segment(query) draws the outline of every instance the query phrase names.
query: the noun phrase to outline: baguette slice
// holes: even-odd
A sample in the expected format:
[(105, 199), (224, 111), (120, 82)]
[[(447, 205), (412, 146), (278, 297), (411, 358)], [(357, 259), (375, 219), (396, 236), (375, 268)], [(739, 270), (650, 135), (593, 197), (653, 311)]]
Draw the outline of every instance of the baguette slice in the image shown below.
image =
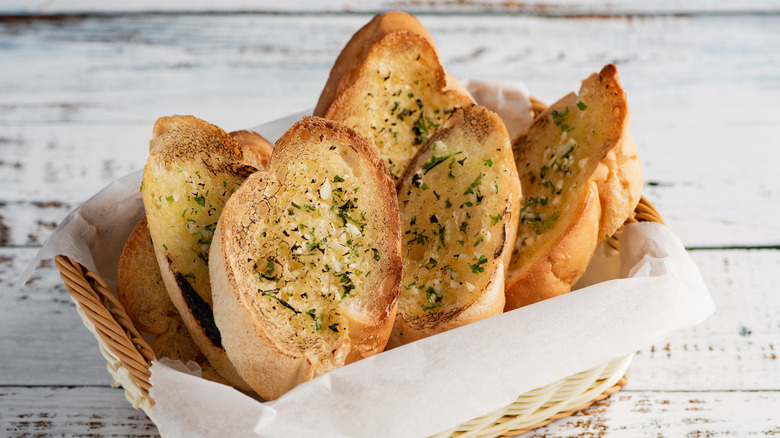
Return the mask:
[(401, 279), (400, 232), (397, 202), (394, 187), (382, 162), (362, 136), (347, 128), (322, 118), (307, 117), (294, 125), (277, 143), (267, 170), (250, 176), (228, 201), (218, 224), (210, 253), (210, 271), (214, 297), (214, 315), (230, 359), (241, 375), (258, 394), (268, 400), (277, 398), (298, 384), (348, 363), (381, 352), (386, 344), (392, 328)]
[(399, 204), (402, 228), (404, 266), (402, 288), (392, 340), (392, 346), (406, 343), (501, 313), (504, 307), (504, 274), (511, 257), (512, 244), (517, 229), (520, 200), (520, 187), (507, 130), (498, 115), (483, 107), (475, 105), (456, 109), (441, 129), (434, 134), (411, 162), (399, 187)]
[(507, 277), (506, 294), (506, 311), (568, 292), (584, 272), (599, 241), (615, 232), (633, 212), (642, 191), (642, 179), (636, 147), (628, 132), (629, 119), (625, 93), (619, 83), (615, 66), (611, 64), (584, 80), (578, 94), (570, 93), (540, 114), (529, 129), (512, 142), (524, 197), (514, 250)]
[(191, 116), (175, 116), (160, 118), (155, 125), (150, 146), (150, 155), (144, 169), (142, 195), (148, 224), (161, 274), (170, 298), (179, 313), (195, 343), (218, 372), (233, 385), (243, 389), (248, 388), (228, 359), (222, 346), (221, 336), (213, 320), (211, 288), (208, 272), (208, 251), (217, 222), (225, 202), (233, 192), (255, 168), (242, 164), (243, 154), (239, 144), (219, 128)]
[[(165, 286), (157, 261), (145, 215), (139, 222), (125, 243), (118, 265), (118, 274), (117, 295), (125, 310), (136, 328), (141, 332), (156, 335), (152, 347), (156, 358), (166, 357), (184, 362), (195, 361), (201, 367), (203, 377), (220, 383), (227, 383), (208, 362), (195, 344), (177, 310), (171, 301)], [(273, 147), (266, 139), (256, 133), (248, 131), (237, 131), (229, 133), (239, 144), (243, 152), (244, 163), (262, 169), (266, 166)]]
[(464, 87), (445, 73), (432, 38), (426, 29), (411, 15), (399, 11), (378, 15), (356, 33), (345, 47), (337, 59), (315, 109), (314, 114), (342, 123), (366, 137), (384, 159), (393, 181), (397, 183), (409, 162), (429, 136), (439, 127), (455, 107), (474, 103)]

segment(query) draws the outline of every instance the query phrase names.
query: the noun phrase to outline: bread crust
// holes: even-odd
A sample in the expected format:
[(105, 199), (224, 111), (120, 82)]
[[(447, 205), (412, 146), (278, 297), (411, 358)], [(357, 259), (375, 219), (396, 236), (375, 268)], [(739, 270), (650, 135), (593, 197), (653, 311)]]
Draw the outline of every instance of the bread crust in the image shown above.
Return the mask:
[(639, 154), (633, 139), (627, 131), (628, 122), (625, 126), (626, 131), (614, 149), (609, 152), (605, 158), (601, 160), (600, 165), (593, 178), (598, 187), (599, 198), (601, 205), (601, 216), (599, 224), (599, 240), (612, 236), (621, 228), (627, 218), (632, 215), (639, 201), (643, 187), (643, 178), (640, 165)]
[(117, 294), (119, 301), (138, 330), (147, 333), (159, 335), (168, 331), (178, 318), (178, 312), (168, 296), (157, 263), (150, 234), (148, 230), (145, 215), (135, 227), (125, 243), (118, 265)]
[(508, 311), (569, 292), (572, 286), (584, 273), (592, 257), (598, 242), (598, 225), (601, 211), (596, 184), (591, 182), (584, 202), (579, 213), (561, 235), (560, 239), (539, 250), (540, 256), (517, 271), (511, 272), (506, 287), (506, 299), (505, 310)]
[(466, 325), (502, 313), (505, 306), (505, 286), (504, 265), (502, 261), (496, 265), (491, 273), (487, 284), (477, 299), (466, 308), (459, 312), (453, 312), (449, 318), (436, 320), (433, 324), (427, 324), (403, 314), (397, 315), (391, 336), (386, 349), (393, 348)]
[(457, 107), (474, 103), (471, 96), (460, 83), (446, 73), (440, 62), (437, 50), (430, 35), (414, 17), (404, 13), (390, 13), (377, 16), (353, 36), (336, 61), (313, 114), (342, 123), (364, 135), (377, 150), (397, 183), (408, 163), (430, 134), (447, 119), (445, 115)]
[(230, 132), (230, 136), (241, 146), (242, 154), (242, 162), (259, 170), (265, 169), (267, 165), (273, 150), (273, 144), (259, 134), (253, 131), (243, 130), (239, 130)]
[[(430, 33), (414, 16), (404, 12), (393, 11), (376, 15), (372, 20), (356, 32), (342, 50), (334, 63), (326, 83), (315, 107), (313, 114), (315, 116), (325, 117), (327, 111), (337, 95), (341, 94), (350, 84), (373, 45), (389, 34), (397, 32), (407, 32), (418, 35), (427, 41), (439, 58), (438, 50)], [(459, 93), (470, 96), (465, 87), (454, 77), (445, 73), (445, 89), (452, 89)]]
[[(316, 117), (307, 117), (295, 125), (278, 141), (267, 170), (250, 176), (228, 202), (218, 225), (211, 248), (210, 269), (214, 293), (214, 314), (228, 354), (243, 378), (265, 399), (275, 399), (298, 384), (345, 364), (382, 351), (392, 328), (401, 276), (400, 231), (394, 187), (382, 162), (362, 136), (336, 123)], [(320, 208), (319, 200), (304, 196), (306, 183), (320, 184), (319, 196), (331, 201), (331, 184), (345, 179), (338, 175), (331, 175), (323, 180), (318, 172), (330, 172), (333, 159), (354, 170), (348, 179), (357, 178), (360, 185), (359, 205), (365, 205), (365, 232), (372, 237), (376, 264), (360, 252), (354, 261), (358, 267), (368, 262), (374, 268), (363, 276), (349, 271), (336, 274), (338, 259), (330, 263), (331, 247), (320, 243), (337, 241), (335, 234), (322, 235), (330, 224), (315, 222), (313, 218), (329, 214)], [(263, 234), (267, 232), (300, 233), (308, 229), (308, 247), (317, 257), (300, 266), (285, 260), (296, 260), (294, 246)], [(324, 293), (331, 275), (348, 276), (357, 286), (338, 300)], [(271, 260), (266, 276), (256, 274), (267, 262), (248, 264), (250, 260)], [(295, 199), (311, 199), (308, 203), (283, 211)], [(322, 294), (306, 279), (318, 274), (317, 285), (323, 285)], [(354, 235), (354, 247), (367, 243)], [(349, 226), (331, 222), (333, 230)], [(278, 285), (276, 289), (266, 289), (265, 284)], [(371, 204), (361, 204), (367, 195)], [(326, 181), (329, 193), (323, 193)], [(278, 221), (267, 227), (266, 221)], [(317, 274), (308, 269), (323, 270)]]
[(169, 298), (178, 311), (194, 342), (218, 372), (234, 386), (245, 390), (250, 388), (240, 377), (224, 351), (220, 333), (213, 321), (211, 287), (203, 247), (210, 243), (210, 227), (215, 226), (223, 203), (233, 185), (239, 184), (255, 168), (244, 164), (241, 146), (224, 131), (217, 127), (191, 116), (160, 117), (155, 125), (150, 143), (150, 155), (144, 170), (142, 193), (149, 230), (152, 237), (155, 255)]
[[(541, 148), (555, 148), (558, 142), (565, 146), (571, 144), (587, 152), (574, 152), (579, 162), (566, 164), (566, 169), (580, 169), (569, 192), (569, 187), (558, 188), (557, 193), (563, 198), (563, 213), (550, 223), (537, 222), (537, 236), (531, 235), (531, 242), (526, 248), (524, 239), (530, 234), (519, 230), (515, 253), (510, 264), (506, 287), (506, 310), (511, 310), (568, 292), (585, 271), (599, 241), (615, 232), (632, 213), (638, 202), (642, 187), (642, 179), (636, 147), (628, 132), (629, 120), (625, 94), (618, 80), (616, 67), (612, 63), (583, 81), (579, 95), (569, 94), (541, 113), (535, 120), (530, 128), (513, 142), (518, 169), (521, 175), (527, 170), (529, 176), (521, 179), (525, 196), (544, 191), (537, 186), (541, 169), (553, 168), (547, 161), (539, 162)], [(539, 202), (538, 198), (526, 198), (525, 205), (532, 206)], [(565, 143), (564, 139), (575, 137), (579, 140), (573, 143)], [(554, 180), (549, 179), (550, 186), (555, 194)]]

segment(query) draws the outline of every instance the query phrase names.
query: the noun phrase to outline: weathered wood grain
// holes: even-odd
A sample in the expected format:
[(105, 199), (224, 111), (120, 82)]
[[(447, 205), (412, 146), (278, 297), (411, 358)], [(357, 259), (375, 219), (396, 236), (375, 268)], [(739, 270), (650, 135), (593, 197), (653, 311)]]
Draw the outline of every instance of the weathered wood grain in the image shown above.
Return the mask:
[(35, 256), (36, 249), (0, 249), (0, 385), (110, 385), (114, 381), (106, 369), (106, 363), (99, 350), (97, 342), (82, 322), (52, 260), (45, 261), (35, 272), (26, 286), (17, 292), (11, 292), (11, 287), (24, 269)]
[(0, 387), (0, 435), (10, 437), (41, 437), (52, 436), (75, 437), (129, 437), (136, 438), (159, 437), (157, 427), (151, 422), (143, 411), (133, 409), (124, 397), (122, 389), (105, 387)]
[[(769, 0), (673, 2), (566, 0), (538, 2), (403, 0), (375, 2), (294, 0), (282, 3), (227, 1), (219, 9), (242, 13), (198, 14), (61, 15), (32, 18), (0, 17), (0, 337), (0, 436), (157, 436), (156, 429), (141, 412), (132, 409), (120, 389), (114, 389), (92, 334), (83, 326), (52, 262), (45, 262), (25, 288), (11, 293), (10, 286), (58, 222), (74, 207), (114, 179), (143, 166), (154, 119), (165, 114), (194, 114), (228, 130), (244, 128), (313, 106), (334, 59), (352, 33), (380, 9), (416, 9), (438, 43), (444, 63), (454, 75), (523, 81), (535, 96), (549, 103), (578, 86), (580, 80), (609, 61), (617, 63), (632, 111), (632, 131), (642, 155), (647, 197), (656, 204), (669, 224), (688, 246), (737, 248), (692, 251), (719, 310), (706, 322), (638, 352), (629, 372), (629, 385), (616, 395), (586, 411), (529, 434), (534, 437), (591, 436), (763, 436), (780, 434), (780, 304), (775, 275), (780, 263), (780, 227), (780, 191), (774, 177), (780, 113), (773, 110), (780, 96), (780, 5)], [(81, 0), (14, 2), (0, 4), (0, 12), (63, 13), (96, 9), (95, 3)], [(212, 1), (159, 3), (144, 0), (129, 6), (117, 3), (99, 4), (100, 11), (203, 11), (215, 7)], [(246, 11), (271, 11), (283, 14), (259, 14)]]
[[(352, 33), (367, 20), (369, 16), (275, 16), (244, 14), (217, 16), (108, 16), (0, 22), (0, 63), (7, 67), (0, 81), (0, 179), (5, 189), (0, 196), (0, 230), (5, 226), (6, 244), (23, 245), (44, 241), (48, 227), (67, 211), (19, 207), (33, 216), (17, 216), (13, 202), (48, 203), (58, 201), (74, 206), (116, 177), (143, 165), (151, 126), (158, 116), (179, 113), (194, 114), (229, 130), (247, 127), (313, 106), (335, 56)], [(536, 97), (549, 102), (577, 87), (578, 81), (610, 61), (618, 64), (632, 113), (632, 129), (642, 156), (648, 194), (687, 246), (763, 246), (780, 244), (780, 227), (766, 208), (778, 212), (780, 193), (773, 181), (774, 161), (761, 158), (778, 145), (775, 129), (780, 117), (770, 109), (780, 97), (780, 56), (780, 16), (708, 17), (666, 17), (565, 20), (550, 17), (420, 16), (438, 41), (445, 64), (455, 75), (524, 81)]]
[(589, 437), (645, 437), (666, 438), (685, 437), (698, 438), (722, 436), (771, 436), (780, 434), (780, 391), (754, 392), (731, 391), (683, 392), (622, 391), (586, 410), (524, 435), (528, 438)]
[(717, 307), (716, 313), (700, 325), (680, 331), (664, 342), (641, 350), (635, 357), (629, 372), (629, 388), (633, 390), (677, 391), (682, 390), (780, 390), (780, 321), (780, 301), (776, 279), (771, 273), (780, 271), (780, 250), (738, 250), (734, 251), (695, 251), (691, 253), (701, 272)]
[(268, 1), (225, 0), (217, 3), (208, 0), (155, 2), (150, 0), (140, 0), (129, 3), (99, 2), (79, 0), (39, 1), (6, 0), (0, 9), (0, 12), (41, 14), (52, 13), (158, 12), (229, 11), (242, 11), (314, 13), (331, 12), (341, 13), (366, 12), (401, 9), (411, 11), (441, 13), (457, 13), (514, 12), (552, 15), (571, 14), (681, 14), (696, 13), (773, 11), (778, 9), (778, 5), (770, 0), (735, 1), (731, 0), (699, 0), (684, 2), (665, 0), (650, 2), (639, 0), (624, 0), (620, 2), (611, 2), (603, 0), (553, 0), (524, 2), (501, 0), (394, 0), (371, 1), (345, 0), (318, 2), (307, 0), (293, 0), (284, 2)]
[[(780, 406), (780, 391), (752, 392), (721, 392), (717, 391), (691, 392), (622, 391), (586, 410), (524, 435), (529, 438), (584, 437), (652, 437), (767, 436), (780, 434), (780, 421), (777, 416)], [(0, 432), (15, 437), (49, 436), (150, 437), (159, 436), (155, 426), (142, 411), (133, 409), (125, 399), (121, 390), (107, 387), (0, 387)]]

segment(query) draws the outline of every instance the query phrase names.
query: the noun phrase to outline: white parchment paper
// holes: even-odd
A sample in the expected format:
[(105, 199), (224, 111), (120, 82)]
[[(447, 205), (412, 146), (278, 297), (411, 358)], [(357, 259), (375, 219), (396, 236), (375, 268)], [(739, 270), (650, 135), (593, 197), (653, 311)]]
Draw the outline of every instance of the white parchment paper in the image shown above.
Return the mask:
[[(229, 387), (200, 379), (197, 365), (154, 361), (151, 367), (155, 416), (162, 433), (168, 438), (246, 436), (280, 437), (303, 436), (332, 437), (413, 437), (433, 434), (510, 404), (523, 393), (657, 343), (679, 329), (699, 323), (715, 310), (700, 274), (677, 237), (663, 225), (646, 223), (627, 225), (621, 237), (620, 255), (600, 247), (587, 273), (574, 292), (507, 313), (376, 355), (302, 384), (275, 401), (262, 403)], [(116, 265), (125, 240), (144, 212), (140, 195), (141, 170), (114, 182), (67, 216), (16, 286), (20, 286), (40, 259), (66, 254), (102, 276), (115, 291)], [(489, 89), (484, 82), (465, 81), (470, 90), (488, 107), (515, 108), (525, 115), (525, 121), (512, 122), (521, 128), (530, 124), (530, 103), (520, 87), (500, 83)], [(254, 129), (273, 141), (302, 114), (298, 114)]]
[[(152, 396), (156, 401), (155, 412), (166, 437), (211, 436), (252, 436), (250, 430), (263, 437), (313, 436), (324, 437), (413, 437), (431, 435), (514, 402), (518, 395), (661, 341), (679, 329), (701, 322), (715, 310), (699, 272), (677, 237), (661, 224), (646, 223), (627, 225), (621, 239), (620, 268), (625, 278), (604, 282), (407, 345), (354, 363), (301, 385), (275, 401), (262, 404), (234, 390), (171, 369), (156, 361), (152, 367)], [(216, 418), (218, 423), (196, 420), (203, 418)]]

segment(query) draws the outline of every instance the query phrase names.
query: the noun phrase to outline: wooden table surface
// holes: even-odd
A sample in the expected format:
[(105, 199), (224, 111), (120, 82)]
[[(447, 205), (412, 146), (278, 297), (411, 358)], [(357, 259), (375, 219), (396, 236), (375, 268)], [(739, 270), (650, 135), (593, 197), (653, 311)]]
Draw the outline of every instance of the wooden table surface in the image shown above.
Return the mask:
[(629, 384), (622, 391), (584, 411), (527, 434), (533, 437), (662, 437), (763, 436), (780, 434), (780, 220), (780, 185), (777, 178), (780, 155), (780, 4), (776, 1), (710, 1), (610, 2), (605, 0), (537, 2), (405, 0), (380, 2), (295, 0), (256, 5), (234, 0), (215, 6), (219, 2), (138, 2), (130, 7), (72, 0), (57, 2), (0, 0), (0, 109), (0, 436), (157, 436), (156, 426), (126, 402), (122, 390), (114, 387), (94, 338), (84, 327), (51, 259), (41, 264), (25, 287), (14, 293), (11, 286), (65, 214), (110, 182), (144, 165), (152, 126), (157, 116), (192, 113), (228, 130), (244, 128), (314, 106), (334, 59), (353, 32), (380, 10), (403, 9), (417, 12), (438, 43), (445, 66), (454, 76), (523, 81), (535, 97), (550, 103), (579, 86), (579, 81), (609, 62), (616, 63), (629, 99), (633, 134), (642, 158), (646, 197), (654, 202), (701, 270), (718, 309), (706, 322), (639, 351), (628, 374)]

